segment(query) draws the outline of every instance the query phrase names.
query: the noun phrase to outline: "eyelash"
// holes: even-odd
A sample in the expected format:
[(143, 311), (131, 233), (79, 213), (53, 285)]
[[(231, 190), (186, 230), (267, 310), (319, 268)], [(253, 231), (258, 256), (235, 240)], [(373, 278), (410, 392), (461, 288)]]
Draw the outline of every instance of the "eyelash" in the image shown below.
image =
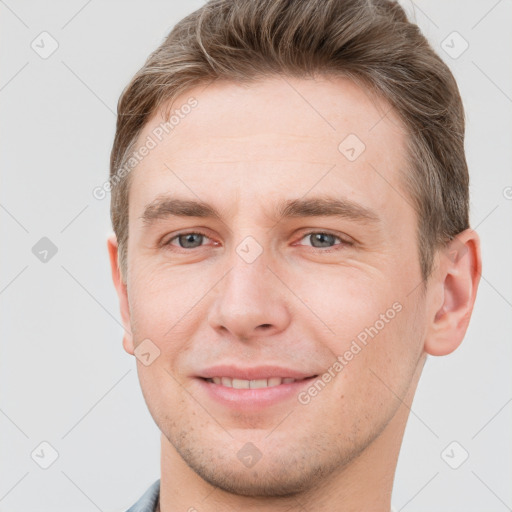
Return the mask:
[[(322, 234), (331, 236), (339, 240), (341, 243), (338, 244), (338, 248), (334, 247), (321, 248), (310, 246), (314, 250), (321, 252), (331, 252), (335, 251), (340, 250), (345, 246), (352, 246), (354, 243), (344, 239), (338, 235), (334, 233), (327, 231), (323, 231), (313, 230), (303, 234), (300, 240), (302, 240), (306, 237), (313, 234)], [(202, 247), (202, 246), (190, 249), (172, 245), (171, 242), (181, 236), (184, 236), (192, 234), (202, 235), (206, 238), (211, 239), (208, 235), (202, 231), (194, 230), (195, 231), (182, 232), (175, 235), (162, 245), (168, 247), (173, 247), (180, 250), (186, 251), (190, 251)]]

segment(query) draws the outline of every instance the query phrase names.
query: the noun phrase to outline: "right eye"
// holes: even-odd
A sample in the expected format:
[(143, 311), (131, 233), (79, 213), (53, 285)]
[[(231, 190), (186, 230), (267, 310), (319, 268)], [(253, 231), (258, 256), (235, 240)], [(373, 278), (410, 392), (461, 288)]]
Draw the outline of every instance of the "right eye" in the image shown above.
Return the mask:
[[(164, 245), (165, 246), (179, 247), (181, 249), (193, 249), (201, 247), (204, 240), (209, 238), (206, 234), (198, 231), (188, 231), (190, 232), (180, 233), (170, 238)], [(304, 234), (302, 240), (309, 237), (310, 240), (314, 240), (314, 243), (319, 242), (322, 244), (326, 242), (325, 235), (331, 240), (326, 243), (328, 244), (332, 242), (336, 239), (341, 241), (343, 243), (338, 245), (348, 245), (341, 238), (333, 234), (320, 231), (316, 231)], [(314, 235), (320, 235), (321, 241), (316, 238), (310, 238)], [(323, 246), (323, 249), (331, 248)], [(177, 245), (172, 242), (176, 241)], [(315, 247), (312, 243), (310, 246)], [(320, 246), (315, 248), (320, 249)]]
[[(191, 232), (180, 233), (174, 236), (164, 243), (164, 246), (173, 247), (178, 247), (181, 249), (194, 249), (202, 246), (202, 242), (206, 239), (210, 239), (207, 235), (201, 232), (195, 231), (189, 231)], [(178, 246), (172, 242), (177, 241)]]

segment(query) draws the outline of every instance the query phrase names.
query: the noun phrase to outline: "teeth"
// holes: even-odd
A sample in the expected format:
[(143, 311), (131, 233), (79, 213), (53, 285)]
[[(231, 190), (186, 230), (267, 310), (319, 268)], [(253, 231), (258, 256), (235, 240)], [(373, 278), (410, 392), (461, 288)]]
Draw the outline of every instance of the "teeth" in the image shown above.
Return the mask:
[(236, 389), (249, 389), (250, 387), (250, 381), (246, 380), (238, 379), (232, 379), (232, 387)]
[(268, 387), (268, 383), (267, 379), (261, 379), (259, 380), (251, 380), (250, 383), (250, 388), (252, 389), (256, 389)]
[(296, 381), (296, 379), (290, 378), (286, 378), (274, 377), (267, 379), (248, 380), (225, 377), (214, 377), (207, 380), (215, 384), (236, 389), (257, 389), (278, 386), (278, 385), (291, 383)]

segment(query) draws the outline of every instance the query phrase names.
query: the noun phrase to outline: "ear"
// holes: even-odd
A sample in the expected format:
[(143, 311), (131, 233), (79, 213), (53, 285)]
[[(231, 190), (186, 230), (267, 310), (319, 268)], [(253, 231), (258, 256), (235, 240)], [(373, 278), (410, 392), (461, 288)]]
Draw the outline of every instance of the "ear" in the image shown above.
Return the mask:
[(127, 286), (122, 277), (118, 262), (118, 246), (116, 236), (113, 234), (108, 237), (107, 244), (110, 259), (112, 278), (119, 299), (121, 316), (124, 329), (123, 342), (123, 346), (126, 352), (132, 355), (134, 354), (134, 347), (131, 329), (129, 305), (127, 293)]
[(424, 349), (428, 354), (437, 356), (446, 355), (454, 351), (461, 343), (468, 327), (474, 304), (481, 274), (480, 240), (478, 235), (473, 229), (467, 229), (459, 234), (445, 247), (439, 251), (439, 267), (434, 277), (436, 289), (435, 294), (435, 304), (431, 311), (431, 321), (425, 342)]

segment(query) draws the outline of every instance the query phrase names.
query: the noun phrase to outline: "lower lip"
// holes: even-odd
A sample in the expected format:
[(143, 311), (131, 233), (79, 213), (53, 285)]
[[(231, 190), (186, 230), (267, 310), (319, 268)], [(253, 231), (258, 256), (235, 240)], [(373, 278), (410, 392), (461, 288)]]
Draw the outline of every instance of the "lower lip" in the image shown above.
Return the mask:
[(256, 410), (271, 406), (296, 397), (303, 388), (309, 385), (317, 377), (313, 377), (302, 380), (270, 387), (251, 389), (236, 389), (213, 383), (201, 378), (196, 379), (203, 390), (212, 398), (223, 405), (231, 408), (238, 409)]

